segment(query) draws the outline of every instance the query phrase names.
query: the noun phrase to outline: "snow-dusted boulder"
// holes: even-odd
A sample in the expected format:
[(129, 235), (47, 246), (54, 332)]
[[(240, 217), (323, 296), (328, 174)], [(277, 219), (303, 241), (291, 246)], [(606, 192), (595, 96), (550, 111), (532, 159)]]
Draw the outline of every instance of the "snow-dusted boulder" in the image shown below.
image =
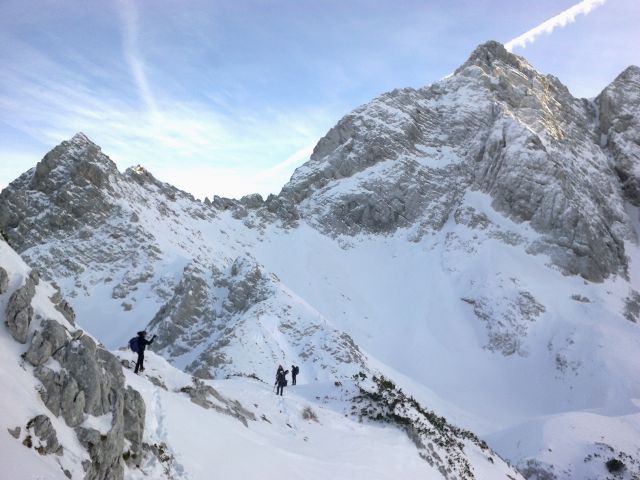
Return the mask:
[(21, 343), (26, 343), (29, 333), (29, 329), (33, 316), (33, 309), (31, 302), (35, 294), (35, 284), (29, 277), (23, 286), (14, 292), (9, 300), (6, 311), (6, 324), (15, 340)]

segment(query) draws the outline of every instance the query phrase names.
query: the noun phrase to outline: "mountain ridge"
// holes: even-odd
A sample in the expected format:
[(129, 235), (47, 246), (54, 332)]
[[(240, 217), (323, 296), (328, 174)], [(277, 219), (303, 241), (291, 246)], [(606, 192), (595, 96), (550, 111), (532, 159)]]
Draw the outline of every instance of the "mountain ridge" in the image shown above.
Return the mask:
[[(112, 349), (123, 345), (131, 331), (146, 327), (159, 334), (157, 350), (178, 367), (203, 378), (255, 376), (270, 383), (274, 364), (303, 358), (305, 377), (313, 382), (347, 381), (365, 365), (374, 366), (426, 405), (439, 405), (438, 412), (494, 441), (520, 469), (571, 478), (580, 462), (598, 451), (596, 433), (571, 437), (558, 455), (544, 455), (544, 443), (528, 442), (522, 450), (510, 449), (506, 439), (525, 439), (530, 425), (542, 429), (581, 418), (584, 412), (598, 412), (599, 433), (610, 435), (614, 424), (636, 425), (640, 386), (627, 380), (637, 376), (639, 272), (637, 176), (639, 135), (634, 67), (626, 70), (593, 101), (573, 98), (556, 78), (543, 75), (493, 41), (479, 47), (453, 76), (426, 88), (389, 91), (347, 115), (319, 141), (309, 162), (298, 168), (278, 196), (201, 202), (135, 167), (122, 173), (79, 168), (64, 182), (52, 168), (43, 182), (46, 192), (30, 189), (31, 170), (0, 192), (0, 227), (23, 256), (59, 285), (89, 330)], [(88, 154), (58, 151), (48, 159), (66, 159), (75, 164), (103, 159), (82, 135), (77, 140)], [(611, 438), (614, 451), (637, 455), (622, 438)], [(109, 188), (95, 188), (108, 180)]]

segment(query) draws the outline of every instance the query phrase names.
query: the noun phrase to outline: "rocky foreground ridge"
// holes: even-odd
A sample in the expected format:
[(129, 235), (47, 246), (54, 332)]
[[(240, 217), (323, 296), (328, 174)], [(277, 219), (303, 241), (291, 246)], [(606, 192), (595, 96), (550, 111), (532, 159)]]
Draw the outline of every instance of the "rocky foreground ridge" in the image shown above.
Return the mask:
[[(142, 460), (145, 405), (139, 392), (126, 385), (120, 362), (115, 356), (97, 344), (92, 337), (76, 326), (73, 311), (62, 298), (59, 291), (42, 282), (34, 269), (29, 272), (4, 241), (0, 239), (0, 301), (7, 331), (15, 341), (22, 345), (22, 375), (32, 374), (39, 382), (39, 395), (42, 402), (41, 413), (32, 417), (24, 424), (18, 423), (8, 432), (28, 448), (34, 448), (41, 455), (52, 455), (58, 458), (57, 463), (67, 478), (104, 479), (122, 479), (125, 463), (134, 468)], [(73, 432), (84, 452), (58, 436), (57, 429)], [(4, 388), (16, 388), (16, 378), (12, 378)], [(20, 400), (26, 402), (37, 392), (23, 392), (27, 397)], [(2, 365), (6, 372), (12, 371), (9, 362)], [(20, 358), (8, 359), (17, 365)], [(69, 434), (64, 439), (69, 442)]]

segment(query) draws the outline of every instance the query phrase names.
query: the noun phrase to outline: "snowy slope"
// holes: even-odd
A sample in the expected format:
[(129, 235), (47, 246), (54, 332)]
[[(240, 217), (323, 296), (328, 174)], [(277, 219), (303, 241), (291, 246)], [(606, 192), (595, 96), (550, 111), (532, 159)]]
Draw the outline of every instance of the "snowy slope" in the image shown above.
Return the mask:
[(560, 478), (604, 477), (604, 454), (623, 459), (631, 476), (637, 458), (640, 331), (640, 217), (636, 192), (638, 159), (637, 67), (628, 69), (593, 102), (574, 98), (556, 78), (539, 74), (525, 61), (492, 42), (479, 47), (454, 75), (427, 88), (390, 91), (344, 117), (317, 145), (309, 162), (299, 168), (279, 196), (199, 202), (138, 167), (122, 172), (82, 133), (59, 146), (0, 194), (0, 226), (21, 255), (59, 285), (87, 329), (112, 350), (124, 345), (133, 332), (146, 326), (159, 334), (155, 350), (180, 369), (215, 382), (227, 378), (256, 377), (270, 384), (275, 364), (300, 363), (304, 388), (348, 381), (359, 371), (383, 373), (411, 396), (454, 423), (473, 430), (530, 476), (549, 470)]
[[(347, 418), (343, 411), (344, 404), (349, 402), (349, 397), (340, 395), (340, 389), (326, 382), (287, 388), (283, 397), (274, 397), (272, 386), (256, 380), (242, 379), (207, 381), (202, 383), (231, 398), (240, 399), (254, 417), (245, 424), (237, 419), (191, 402), (180, 389), (192, 381), (191, 377), (176, 370), (159, 357), (150, 354), (145, 374), (163, 383), (164, 387), (159, 388), (147, 380), (127, 372), (128, 382), (141, 392), (150, 410), (146, 425), (149, 443), (170, 445), (167, 451), (172, 460), (165, 463), (176, 478), (205, 479), (215, 475), (230, 479), (259, 478), (300, 478), (319, 479), (329, 477), (340, 479), (442, 478), (442, 474), (417, 455), (415, 444), (397, 427), (379, 425)], [(492, 453), (485, 453), (468, 445), (466, 450), (478, 478), (519, 478), (517, 474)], [(145, 478), (148, 469), (157, 465), (141, 465), (140, 474), (132, 471), (129, 478)], [(220, 404), (219, 400), (209, 397), (215, 403)]]
[[(64, 389), (61, 404), (52, 401), (54, 390), (43, 380), (42, 371), (47, 369), (71, 376), (69, 359), (83, 348), (74, 326), (55, 307), (56, 290), (50, 285), (39, 281), (31, 303), (33, 319), (28, 325), (27, 348), (10, 337), (11, 328), (0, 328), (3, 366), (0, 422), (9, 434), (1, 436), (3, 472), (13, 479), (47, 478), (208, 479), (213, 475), (231, 479), (296, 477), (360, 479), (371, 478), (439, 478), (447, 469), (449, 478), (457, 478), (455, 467), (460, 465), (482, 478), (486, 475), (496, 478), (517, 478), (517, 474), (470, 433), (440, 425), (445, 438), (456, 439), (452, 445), (429, 445), (427, 453), (418, 454), (422, 448), (415, 438), (440, 439), (440, 433), (416, 432), (412, 438), (403, 432), (404, 426), (390, 423), (379, 425), (350, 412), (355, 393), (348, 386), (322, 382), (288, 388), (286, 397), (275, 396), (271, 385), (256, 379), (234, 379), (206, 383), (180, 371), (152, 353), (148, 354), (144, 377), (133, 374), (129, 368), (135, 362), (133, 351), (116, 352), (125, 368), (124, 384), (110, 386), (109, 398), (117, 397), (119, 392), (139, 391), (144, 408), (134, 416), (143, 422), (138, 441), (142, 449), (134, 456), (132, 425), (125, 406), (124, 426), (115, 417), (125, 401), (112, 403), (115, 410), (99, 416), (92, 415), (88, 399), (80, 418), (72, 423)], [(9, 312), (20, 286), (30, 278), (36, 278), (19, 257), (4, 241), (0, 241), (1, 276), (0, 305)], [(45, 321), (53, 322), (73, 334), (68, 342), (36, 362), (33, 353), (52, 338), (39, 342)], [(125, 440), (115, 458), (117, 467), (104, 471), (99, 465), (108, 459), (108, 439), (122, 429)], [(100, 445), (80, 443), (88, 430), (95, 431)], [(81, 388), (76, 397), (91, 398), (92, 390)], [(45, 431), (40, 431), (35, 419), (47, 417)]]

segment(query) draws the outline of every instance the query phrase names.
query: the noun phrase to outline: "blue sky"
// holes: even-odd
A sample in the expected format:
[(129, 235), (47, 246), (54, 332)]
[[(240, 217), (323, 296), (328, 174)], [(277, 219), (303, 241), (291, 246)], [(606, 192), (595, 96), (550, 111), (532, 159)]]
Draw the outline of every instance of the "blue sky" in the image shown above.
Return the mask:
[(629, 64), (640, 65), (640, 0), (449, 0), (443, 1), (303, 0), (239, 0), (229, 1), (153, 0), (0, 0), (0, 188), (34, 165), (52, 147), (81, 130), (102, 147), (121, 169), (140, 163), (160, 178), (203, 198), (214, 194), (237, 197), (249, 193), (277, 193), (296, 167), (304, 161), (319, 138), (351, 109), (390, 89), (407, 86), (420, 87), (438, 80), (462, 64), (477, 45), (491, 38), (506, 43), (577, 4), (591, 5), (570, 23), (559, 22), (553, 31), (538, 35), (524, 47), (515, 45), (513, 52), (526, 57), (538, 70), (557, 76), (577, 96), (594, 97)]

